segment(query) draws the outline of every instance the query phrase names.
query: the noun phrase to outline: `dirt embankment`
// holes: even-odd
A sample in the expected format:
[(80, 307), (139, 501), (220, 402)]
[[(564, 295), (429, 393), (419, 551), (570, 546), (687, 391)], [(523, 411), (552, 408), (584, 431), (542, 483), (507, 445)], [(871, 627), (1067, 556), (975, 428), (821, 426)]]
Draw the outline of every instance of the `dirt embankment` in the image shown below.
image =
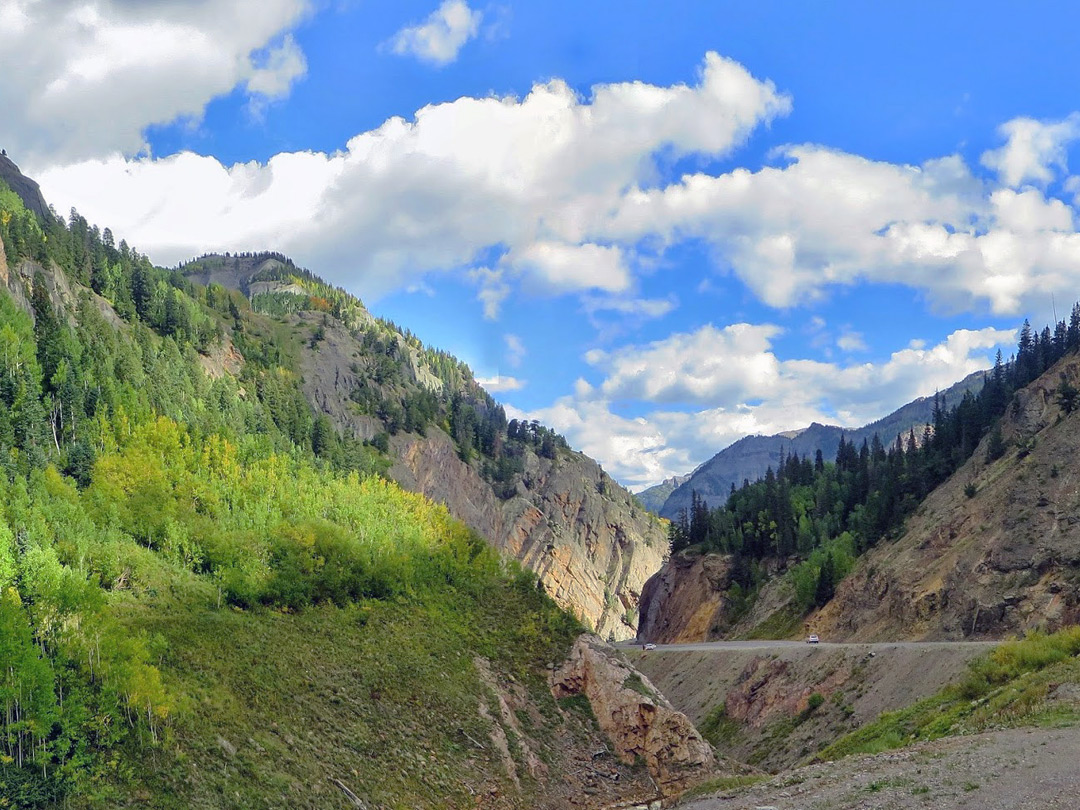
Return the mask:
[(876, 718), (881, 712), (901, 708), (931, 695), (960, 676), (974, 657), (986, 653), (991, 645), (971, 643), (923, 644), (919, 643), (819, 645), (763, 642), (760, 646), (711, 645), (706, 649), (663, 648), (645, 653), (639, 648), (626, 651), (630, 659), (671, 702), (701, 729), (715, 728), (718, 751), (727, 757), (773, 771), (793, 766), (844, 734)]
[(747, 789), (731, 790), (679, 804), (683, 810), (740, 810), (769, 807), (778, 810), (805, 810), (812, 808), (835, 810), (947, 810), (962, 808), (973, 810), (1013, 810), (1017, 808), (1038, 808), (1042, 810), (1075, 810), (1080, 794), (1080, 771), (1075, 767), (1080, 755), (1080, 728), (1057, 729), (1016, 729), (943, 739), (892, 752), (813, 765), (785, 773)]

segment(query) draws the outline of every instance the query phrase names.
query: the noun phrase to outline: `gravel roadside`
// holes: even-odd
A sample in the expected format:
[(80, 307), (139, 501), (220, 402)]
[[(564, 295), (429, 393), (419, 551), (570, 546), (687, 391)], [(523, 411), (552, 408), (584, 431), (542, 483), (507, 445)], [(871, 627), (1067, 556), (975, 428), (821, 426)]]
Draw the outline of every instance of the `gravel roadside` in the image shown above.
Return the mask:
[(973, 810), (1075, 810), (1080, 807), (1080, 727), (1050, 729), (1013, 729), (945, 739), (916, 745), (897, 751), (802, 767), (748, 788), (690, 800), (679, 805), (680, 810), (887, 810), (969, 808)]

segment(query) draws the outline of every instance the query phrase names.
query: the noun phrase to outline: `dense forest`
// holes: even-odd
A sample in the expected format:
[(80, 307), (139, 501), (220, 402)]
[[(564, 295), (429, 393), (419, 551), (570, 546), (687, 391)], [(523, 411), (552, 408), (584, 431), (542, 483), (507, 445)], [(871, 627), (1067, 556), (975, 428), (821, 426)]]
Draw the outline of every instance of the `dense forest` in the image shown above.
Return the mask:
[[(842, 439), (835, 460), (826, 461), (819, 450), (814, 460), (789, 455), (759, 481), (732, 488), (727, 505), (711, 510), (695, 492), (691, 505), (668, 528), (672, 553), (691, 547), (733, 555), (734, 567), (734, 602), (742, 607), (766, 578), (767, 561), (784, 561), (794, 586), (796, 609), (803, 613), (830, 600), (836, 585), (851, 569), (857, 556), (883, 539), (899, 533), (904, 521), (931, 491), (955, 472), (974, 452), (986, 435), (988, 461), (1000, 457), (1007, 450), (997, 423), (1018, 390), (1037, 378), (1067, 353), (1080, 351), (1080, 304), (1074, 305), (1070, 318), (1037, 332), (1025, 321), (1020, 332), (1016, 355), (1006, 363), (1000, 351), (978, 394), (968, 393), (952, 406), (936, 397), (932, 422), (918, 435), (912, 430), (884, 444), (878, 436), (857, 446)], [(1056, 394), (1067, 413), (1080, 405), (1080, 391), (1063, 378)]]
[[(298, 611), (359, 605), (388, 622), (422, 610), (424, 627), (439, 638), (414, 654), (403, 645), (394, 654), (437, 655), (444, 645), (483, 642), (491, 657), (551, 661), (554, 645), (566, 646), (579, 625), (536, 589), (534, 579), (502, 561), (484, 540), (423, 498), (405, 492), (376, 475), (386, 462), (377, 445), (339, 434), (303, 397), (290, 345), (275, 320), (253, 310), (241, 292), (193, 283), (181, 272), (164, 270), (75, 213), (40, 221), (7, 188), (0, 187), (0, 234), (9, 267), (29, 259), (37, 269), (21, 303), (0, 286), (0, 807), (45, 807), (64, 797), (75, 806), (109, 805), (136, 777), (139, 758), (167, 750), (174, 733), (188, 733), (201, 705), (232, 705), (215, 691), (195, 701), (192, 682), (182, 679), (172, 638), (184, 637), (189, 648), (215, 641), (210, 633), (192, 636), (197, 620), (162, 625), (156, 617), (175, 611), (191, 617), (222, 611)], [(468, 396), (460, 390), (419, 403), (421, 414), (401, 430), (442, 422), (457, 440), (464, 458), (476, 451), (492, 466), (511, 456), (502, 448), (528, 444), (543, 450), (553, 435), (536, 425), (508, 424), (490, 398)], [(239, 376), (206, 373), (202, 354), (228, 337), (245, 359)], [(449, 357), (431, 352), (444, 377), (472, 375)], [(474, 699), (457, 704), (459, 728), (476, 724)], [(438, 776), (420, 774), (411, 789), (433, 795), (451, 788), (420, 783)], [(330, 314), (353, 304), (320, 288)]]

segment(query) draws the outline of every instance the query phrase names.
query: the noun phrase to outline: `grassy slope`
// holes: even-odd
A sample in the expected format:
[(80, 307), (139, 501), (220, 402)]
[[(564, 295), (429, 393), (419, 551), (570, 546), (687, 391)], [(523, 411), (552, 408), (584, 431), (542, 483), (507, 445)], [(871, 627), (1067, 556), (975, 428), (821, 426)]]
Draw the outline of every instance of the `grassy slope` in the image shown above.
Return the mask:
[(901, 747), (912, 742), (1009, 726), (1080, 722), (1080, 709), (1074, 701), (1054, 699), (1054, 690), (1064, 684), (1080, 684), (1080, 627), (1072, 627), (1050, 635), (1033, 633), (1023, 640), (1004, 643), (987, 656), (973, 662), (968, 674), (960, 683), (947, 687), (936, 695), (902, 710), (883, 714), (879, 719), (840, 739), (821, 751), (816, 758), (830, 760), (853, 754), (875, 753)]
[[(521, 731), (556, 778), (574, 746), (596, 747), (590, 718), (559, 710), (546, 686), (547, 665), (564, 657), (581, 626), (537, 589), (534, 577), (507, 563), (442, 508), (367, 474), (373, 450), (337, 437), (326, 454), (313, 454), (312, 417), (295, 381), (296, 336), (283, 324), (247, 312), (230, 315), (235, 298), (171, 287), (141, 259), (117, 258), (73, 232), (51, 234), (56, 257), (9, 248), (9, 262), (34, 254), (51, 274), (86, 249), (96, 271), (114, 263), (109, 295), (129, 323), (118, 329), (100, 315), (65, 265), (80, 305), (78, 319), (38, 296), (36, 327), (6, 294), (0, 294), (0, 398), (0, 733), (0, 807), (44, 808), (60, 795), (64, 807), (349, 807), (336, 778), (374, 807), (472, 807), (481, 793), (489, 806), (540, 806), (543, 790), (527, 771)], [(233, 335), (248, 359), (241, 380), (206, 378), (190, 341), (235, 321)], [(190, 330), (162, 337), (137, 318), (129, 299), (137, 270), (160, 299), (178, 301)], [(475, 659), (488, 659), (496, 684), (513, 696), (516, 722), (483, 719), (479, 703), (497, 704), (493, 688), (477, 676)], [(491, 737), (501, 724), (522, 786), (513, 786)], [(33, 221), (22, 215), (17, 224), (33, 236)]]
[[(548, 727), (532, 738), (553, 741), (563, 721), (546, 687), (544, 664), (564, 654), (576, 628), (570, 623), (552, 629), (537, 625), (544, 601), (524, 576), (518, 584), (490, 590), (483, 602), (451, 596), (422, 605), (373, 601), (345, 607), (320, 606), (295, 614), (215, 608), (212, 592), (127, 607), (127, 620), (134, 627), (164, 636), (169, 650), (163, 663), (167, 687), (182, 698), (168, 743), (157, 749), (145, 747), (129, 752), (142, 763), (140, 776), (124, 792), (123, 804), (181, 808), (318, 808), (350, 806), (334, 778), (371, 804), (389, 807), (471, 807), (474, 793), (511, 790), (477, 705), (488, 697), (472, 663), (475, 655), (490, 656), (495, 671), (524, 685), (539, 711), (531, 714)], [(555, 761), (558, 751), (541, 749), (541, 758)], [(525, 780), (527, 795), (539, 787)], [(563, 621), (551, 612), (547, 617), (557, 625)]]

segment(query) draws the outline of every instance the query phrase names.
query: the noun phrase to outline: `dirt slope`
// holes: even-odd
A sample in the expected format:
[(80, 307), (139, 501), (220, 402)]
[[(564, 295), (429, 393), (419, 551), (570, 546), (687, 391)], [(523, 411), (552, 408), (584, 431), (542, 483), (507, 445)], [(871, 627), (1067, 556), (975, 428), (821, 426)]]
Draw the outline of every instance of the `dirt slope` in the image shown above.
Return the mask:
[(987, 439), (954, 476), (932, 493), (908, 523), (905, 534), (894, 543), (881, 544), (860, 559), (853, 574), (842, 583), (833, 599), (810, 624), (832, 638), (867, 640), (899, 638), (925, 639), (996, 638), (1034, 628), (1054, 629), (1080, 621), (1080, 413), (1064, 414), (1056, 393), (1063, 375), (1074, 384), (1080, 381), (1080, 358), (1070, 355), (1017, 395), (1002, 421), (1002, 432), (1010, 447), (1001, 459), (987, 463)]
[[(965, 643), (944, 644), (816, 645), (778, 642), (734, 642), (687, 649), (666, 646), (653, 651), (627, 650), (628, 659), (670, 700), (673, 706), (687, 715), (700, 730), (707, 728), (706, 718), (723, 704), (723, 738), (717, 750), (725, 756), (773, 771), (796, 764), (844, 734), (876, 718), (881, 712), (901, 708), (931, 695), (963, 673), (971, 659), (986, 652), (990, 645)], [(817, 692), (824, 700), (818, 708), (810, 709), (810, 697)]]

